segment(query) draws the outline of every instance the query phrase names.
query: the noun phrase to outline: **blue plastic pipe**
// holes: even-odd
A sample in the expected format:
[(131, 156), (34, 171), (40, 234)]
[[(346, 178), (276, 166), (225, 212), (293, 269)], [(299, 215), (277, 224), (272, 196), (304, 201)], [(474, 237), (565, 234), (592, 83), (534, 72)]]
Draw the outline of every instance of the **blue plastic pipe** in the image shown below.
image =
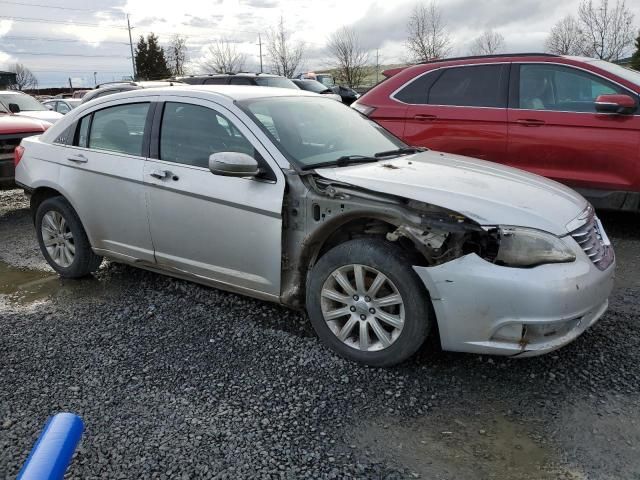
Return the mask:
[(23, 467), (18, 475), (17, 480), (62, 480), (76, 448), (82, 436), (84, 425), (80, 417), (70, 413), (59, 413), (49, 419), (29, 455)]

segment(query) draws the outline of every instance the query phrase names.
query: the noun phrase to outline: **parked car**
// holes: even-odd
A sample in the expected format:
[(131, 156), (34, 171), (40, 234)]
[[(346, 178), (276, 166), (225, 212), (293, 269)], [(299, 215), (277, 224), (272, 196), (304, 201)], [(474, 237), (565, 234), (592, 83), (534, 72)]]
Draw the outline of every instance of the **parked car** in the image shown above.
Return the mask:
[(44, 105), (34, 98), (29, 95), (22, 92), (5, 90), (0, 92), (0, 113), (11, 113), (20, 116), (34, 118), (52, 123), (60, 119), (64, 115), (49, 110)]
[(308, 91), (327, 96), (327, 97), (337, 101), (342, 102), (342, 98), (338, 95), (334, 93), (331, 89), (327, 87), (323, 84), (315, 80), (308, 80), (292, 79), (292, 81), (296, 86), (302, 90)]
[(23, 138), (34, 135), (38, 135), (44, 132), (51, 124), (47, 122), (42, 121), (21, 116), (5, 114), (0, 113), (0, 186), (5, 187), (10, 186), (14, 186), (14, 150), (20, 143)]
[(85, 89), (83, 90), (77, 90), (73, 92), (72, 98), (76, 99), (80, 99), (84, 97), (85, 95), (91, 91), (92, 90)]
[(94, 99), (121, 92), (149, 88), (172, 86), (175, 84), (182, 84), (179, 82), (170, 80), (168, 81), (137, 81), (117, 82), (113, 82), (97, 85), (96, 88), (83, 95), (81, 101), (82, 104), (86, 103)]
[(319, 337), (341, 356), (371, 365), (386, 366), (400, 362), (416, 352), (430, 333), (439, 336), (443, 349), (488, 354), (528, 356), (545, 353), (567, 344), (596, 322), (606, 310), (615, 270), (614, 251), (589, 202), (568, 187), (523, 171), (473, 159), (410, 147), (352, 109), (301, 90), (262, 87), (200, 86), (130, 91), (75, 108), (42, 136), (25, 139), (16, 152), (16, 179), (30, 196), (38, 241), (48, 263), (63, 277), (82, 277), (96, 270), (104, 257), (146, 269), (306, 310)]
[(77, 106), (81, 104), (81, 99), (69, 98), (65, 99), (55, 99), (47, 100), (42, 102), (43, 105), (50, 110), (57, 112), (63, 115), (67, 113)]
[(300, 74), (294, 78), (303, 80), (307, 79), (311, 80), (315, 80), (321, 83), (330, 88), (336, 85), (333, 76), (330, 74), (324, 73), (306, 72)]
[(360, 94), (354, 90), (350, 88), (338, 85), (336, 85), (330, 89), (336, 94), (340, 96), (343, 103), (347, 105), (352, 105), (359, 97), (360, 99)]
[(269, 74), (240, 72), (242, 73), (215, 74), (205, 75), (194, 75), (179, 77), (175, 80), (188, 84), (195, 85), (243, 85), (247, 86), (251, 85), (256, 86), (274, 87), (292, 89), (299, 89), (290, 79), (280, 76)]
[(636, 210), (640, 207), (640, 112), (638, 108), (640, 97), (640, 73), (601, 60), (540, 54), (471, 57), (426, 63), (406, 68), (366, 93), (354, 104), (356, 108), (410, 144), (489, 160), (524, 169), (556, 180), (575, 188), (589, 198), (596, 207)]

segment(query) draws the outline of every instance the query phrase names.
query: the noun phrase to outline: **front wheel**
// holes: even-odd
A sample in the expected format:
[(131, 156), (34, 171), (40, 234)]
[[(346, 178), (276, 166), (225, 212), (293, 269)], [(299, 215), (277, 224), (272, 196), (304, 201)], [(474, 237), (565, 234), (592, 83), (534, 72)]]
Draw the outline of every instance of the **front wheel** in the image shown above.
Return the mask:
[(49, 265), (61, 276), (67, 278), (79, 278), (87, 275), (97, 270), (102, 261), (102, 257), (97, 255), (93, 251), (81, 222), (71, 205), (62, 197), (53, 197), (44, 201), (38, 208), (35, 215), (36, 233), (41, 250)]
[(339, 245), (325, 254), (312, 269), (307, 287), (306, 303), (309, 316), (316, 332), (322, 341), (341, 356), (357, 362), (380, 367), (395, 365), (405, 360), (418, 350), (428, 335), (431, 325), (431, 311), (427, 292), (403, 251), (395, 245), (383, 240), (373, 239), (357, 239)]

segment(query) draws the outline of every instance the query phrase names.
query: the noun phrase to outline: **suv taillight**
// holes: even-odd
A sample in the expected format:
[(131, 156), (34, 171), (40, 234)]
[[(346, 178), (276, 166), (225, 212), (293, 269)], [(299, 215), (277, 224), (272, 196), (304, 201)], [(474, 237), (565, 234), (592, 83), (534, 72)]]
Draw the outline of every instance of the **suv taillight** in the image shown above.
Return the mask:
[(15, 148), (14, 153), (14, 165), (17, 166), (22, 158), (25, 148), (20, 145)]
[(377, 109), (374, 107), (370, 106), (360, 103), (357, 101), (350, 106), (362, 114), (368, 117), (372, 116), (370, 115)]

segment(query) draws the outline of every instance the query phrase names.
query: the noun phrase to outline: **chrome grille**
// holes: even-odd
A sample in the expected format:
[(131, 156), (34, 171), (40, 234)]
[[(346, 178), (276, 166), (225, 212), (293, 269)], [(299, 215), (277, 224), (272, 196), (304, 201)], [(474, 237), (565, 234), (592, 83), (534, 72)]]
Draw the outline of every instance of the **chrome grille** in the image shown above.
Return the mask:
[(613, 262), (613, 250), (598, 218), (593, 214), (584, 225), (569, 233), (576, 241), (594, 264), (601, 270), (605, 270)]

